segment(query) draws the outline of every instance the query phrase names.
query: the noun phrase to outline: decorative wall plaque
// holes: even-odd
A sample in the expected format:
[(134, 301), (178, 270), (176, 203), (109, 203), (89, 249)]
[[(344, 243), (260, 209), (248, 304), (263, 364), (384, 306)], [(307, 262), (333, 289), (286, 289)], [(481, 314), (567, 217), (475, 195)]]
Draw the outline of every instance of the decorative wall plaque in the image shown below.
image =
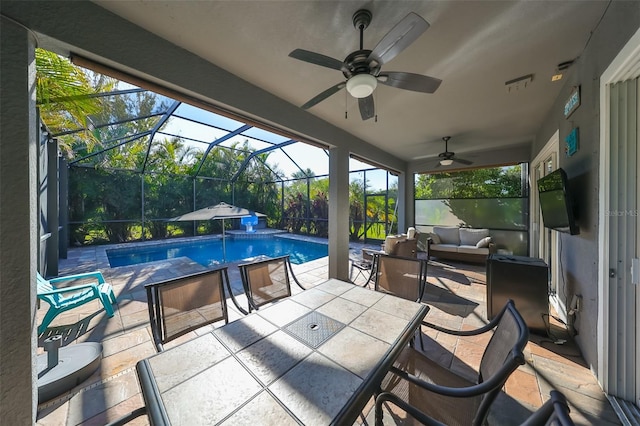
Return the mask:
[(575, 86), (572, 90), (567, 101), (566, 102), (564, 108), (564, 115), (566, 119), (580, 106), (580, 86)]

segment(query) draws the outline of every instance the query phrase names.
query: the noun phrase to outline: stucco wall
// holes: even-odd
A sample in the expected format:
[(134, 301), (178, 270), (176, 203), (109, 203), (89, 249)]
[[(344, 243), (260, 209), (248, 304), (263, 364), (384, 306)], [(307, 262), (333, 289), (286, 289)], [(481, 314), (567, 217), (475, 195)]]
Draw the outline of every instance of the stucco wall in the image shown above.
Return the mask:
[(0, 251), (0, 425), (29, 425), (35, 422), (37, 394), (36, 371), (34, 367), (36, 342), (34, 328), (35, 315), (36, 227), (37, 222), (36, 139), (35, 95), (35, 63), (32, 40), (26, 30), (3, 19), (0, 46), (1, 67), (0, 76), (0, 92), (2, 96), (0, 103)]
[[(598, 217), (600, 118), (599, 77), (640, 25), (640, 8), (638, 2), (611, 2), (606, 14), (588, 42), (584, 51), (572, 66), (562, 91), (537, 134), (533, 146), (531, 158), (536, 156), (557, 129), (559, 130), (560, 142), (559, 166), (565, 169), (570, 181), (570, 187), (577, 207), (580, 235), (559, 234), (562, 272), (559, 285), (560, 298), (570, 300), (573, 294), (583, 295), (583, 309), (577, 316), (575, 325), (578, 332), (576, 338), (586, 360), (594, 371), (597, 369), (598, 261), (602, 248), (598, 248)], [(581, 86), (581, 105), (567, 120), (564, 116), (564, 106), (573, 87)], [(579, 127), (579, 149), (571, 158), (564, 154), (564, 140), (574, 127)], [(563, 291), (563, 280), (566, 287)]]

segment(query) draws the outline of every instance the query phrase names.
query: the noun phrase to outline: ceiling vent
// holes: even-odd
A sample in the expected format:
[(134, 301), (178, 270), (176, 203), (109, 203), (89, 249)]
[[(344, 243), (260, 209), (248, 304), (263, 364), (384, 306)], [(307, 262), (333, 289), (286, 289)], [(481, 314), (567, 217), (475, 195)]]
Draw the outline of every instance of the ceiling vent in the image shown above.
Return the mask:
[(514, 92), (526, 89), (529, 86), (533, 79), (533, 74), (529, 74), (506, 82), (505, 83), (506, 88), (508, 93)]

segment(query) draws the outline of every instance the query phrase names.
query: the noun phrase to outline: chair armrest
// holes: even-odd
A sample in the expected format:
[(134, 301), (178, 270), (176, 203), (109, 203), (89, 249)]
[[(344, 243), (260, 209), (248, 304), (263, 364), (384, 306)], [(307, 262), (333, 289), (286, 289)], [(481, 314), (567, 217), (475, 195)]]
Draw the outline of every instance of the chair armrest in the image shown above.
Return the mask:
[(523, 365), (525, 362), (523, 355), (512, 351), (511, 355), (513, 362), (506, 361), (495, 374), (487, 380), (483, 382), (466, 387), (451, 387), (434, 384), (421, 379), (413, 375), (392, 366), (389, 372), (394, 374), (403, 379), (428, 391), (450, 397), (465, 398), (477, 396), (485, 394), (494, 389), (502, 386), (509, 376), (511, 372), (517, 368), (517, 365)]
[(469, 330), (458, 330), (448, 329), (438, 325), (431, 323), (427, 321), (422, 321), (422, 325), (426, 326), (435, 330), (441, 332), (452, 335), (461, 336), (473, 336), (485, 333), (494, 329), (497, 322), (492, 321), (484, 326), (477, 329)]
[(510, 299), (497, 315), (485, 325), (479, 328), (472, 330), (456, 330), (448, 329), (443, 327), (423, 320), (421, 324), (433, 329), (447, 334), (459, 336), (472, 336), (482, 334), (489, 331), (494, 329), (498, 324), (506, 311), (513, 303)]
[(65, 276), (63, 277), (53, 278), (48, 281), (51, 283), (55, 283), (72, 280), (89, 278), (93, 278), (98, 280), (98, 284), (101, 284), (105, 282), (105, 279), (100, 271), (92, 271), (94, 272), (81, 273)]
[(38, 296), (45, 295), (67, 293), (75, 292), (83, 290), (89, 289), (93, 290), (97, 295), (99, 290), (97, 283), (91, 283), (89, 284), (84, 284), (75, 286), (67, 287), (46, 291), (38, 291)]

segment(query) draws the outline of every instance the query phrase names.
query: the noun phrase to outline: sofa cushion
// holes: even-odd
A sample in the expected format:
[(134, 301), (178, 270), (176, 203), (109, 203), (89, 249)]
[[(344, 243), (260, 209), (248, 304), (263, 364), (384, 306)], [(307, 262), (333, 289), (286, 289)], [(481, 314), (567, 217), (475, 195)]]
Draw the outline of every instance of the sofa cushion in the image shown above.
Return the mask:
[(438, 235), (440, 239), (442, 244), (447, 244), (460, 245), (460, 234), (459, 232), (460, 228), (456, 227), (447, 227), (433, 226), (433, 232)]
[(489, 253), (489, 248), (477, 248), (474, 244), (473, 246), (469, 245), (460, 245), (462, 246), (458, 246), (458, 253), (470, 254), (483, 255), (488, 255)]
[(485, 248), (489, 247), (490, 242), (491, 244), (492, 238), (489, 236), (482, 239), (476, 243), (476, 247), (479, 248)]
[(484, 238), (489, 236), (489, 230), (485, 228), (481, 229), (460, 228), (459, 232), (460, 236), (460, 245), (471, 245), (475, 246), (478, 242)]
[(453, 252), (454, 253), (458, 252), (458, 245), (450, 244), (432, 244), (428, 247), (430, 251)]

